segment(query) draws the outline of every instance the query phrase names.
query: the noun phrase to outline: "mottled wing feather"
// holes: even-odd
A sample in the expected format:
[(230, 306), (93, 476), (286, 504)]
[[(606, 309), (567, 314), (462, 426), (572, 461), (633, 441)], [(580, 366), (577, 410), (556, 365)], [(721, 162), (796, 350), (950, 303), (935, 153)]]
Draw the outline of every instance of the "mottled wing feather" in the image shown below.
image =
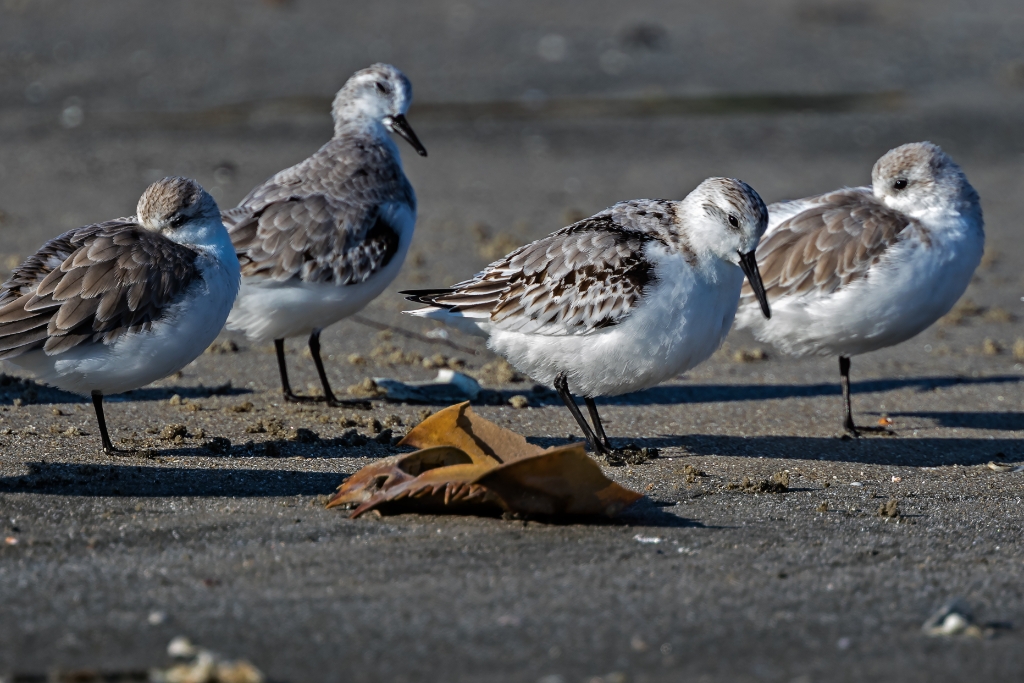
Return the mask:
[(363, 282), (388, 264), (399, 249), (399, 227), (389, 223), (388, 205), (405, 204), (415, 208), (415, 196), (399, 165), (385, 146), (354, 137), (342, 137), (334, 139), (305, 161), (280, 173), (256, 188), (235, 208), (223, 213), (223, 219), (228, 229), (240, 261), (243, 276), (285, 281), (295, 278), (314, 283), (331, 283), (341, 286)]
[(41, 348), (51, 355), (63, 352), (85, 342), (111, 343), (126, 333), (146, 329), (164, 313), (201, 274), (196, 263), (198, 253), (125, 219), (75, 229), (50, 240), (37, 253), (26, 260), (0, 288), (0, 359), (11, 358), (30, 350)]
[[(914, 231), (923, 230), (918, 223), (899, 212), (887, 207), (872, 196), (868, 188), (856, 188), (838, 191), (796, 202), (787, 202), (769, 207), (770, 214), (779, 206), (779, 212), (787, 216), (763, 237), (757, 249), (757, 259), (761, 276), (770, 301), (786, 296), (831, 293), (866, 276), (869, 268), (879, 261), (888, 248)], [(753, 295), (749, 283), (744, 283), (743, 293), (744, 301), (753, 301)]]
[(649, 232), (641, 232), (616, 222), (617, 217), (606, 212), (567, 227), (547, 237), (522, 247), (490, 265), (476, 276), (449, 289), (417, 292), (409, 299), (477, 317), (487, 317), (498, 329), (549, 335), (584, 334), (619, 323), (636, 308), (645, 290), (655, 279), (652, 265), (644, 256), (645, 244), (658, 238)]

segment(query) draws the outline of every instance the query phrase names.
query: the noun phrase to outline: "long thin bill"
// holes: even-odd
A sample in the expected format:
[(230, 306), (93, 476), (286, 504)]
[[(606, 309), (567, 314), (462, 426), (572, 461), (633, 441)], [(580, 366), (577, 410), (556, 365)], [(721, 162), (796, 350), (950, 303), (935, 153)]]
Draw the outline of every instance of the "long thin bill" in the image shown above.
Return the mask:
[(771, 314), (766, 293), (757, 265), (755, 251), (751, 251), (745, 254), (740, 253), (740, 266), (749, 282), (754, 293), (760, 305), (763, 314), (766, 319), (771, 319)]
[(427, 152), (408, 122), (404, 115), (399, 114), (394, 116), (390, 117), (391, 126), (392, 130), (405, 139), (416, 151), (420, 156), (427, 157)]

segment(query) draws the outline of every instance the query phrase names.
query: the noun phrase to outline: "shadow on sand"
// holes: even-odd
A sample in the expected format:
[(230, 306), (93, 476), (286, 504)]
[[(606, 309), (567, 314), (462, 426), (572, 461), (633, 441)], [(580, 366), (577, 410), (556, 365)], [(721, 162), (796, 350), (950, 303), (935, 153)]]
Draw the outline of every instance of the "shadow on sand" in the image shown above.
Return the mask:
[[(925, 466), (974, 465), (1003, 460), (1013, 461), (1024, 459), (1024, 440), (1009, 438), (994, 439), (974, 438), (901, 438), (897, 436), (871, 436), (848, 440), (835, 437), (698, 435), (674, 436), (662, 435), (657, 437), (630, 439), (612, 438), (613, 444), (620, 448), (631, 442), (637, 446), (658, 448), (679, 447), (686, 452), (681, 455), (751, 457), (830, 461), (903, 466)], [(532, 443), (546, 447), (566, 445), (577, 440), (541, 437), (527, 439)]]
[(890, 417), (916, 417), (934, 420), (938, 426), (952, 428), (984, 429), (1010, 431), (1017, 430), (1024, 431), (1024, 412), (910, 412), (888, 413)]
[[(841, 394), (838, 378), (836, 382), (812, 384), (720, 384), (662, 385), (640, 392), (619, 396), (597, 399), (598, 404), (613, 405), (649, 405), (771, 400), (799, 397), (836, 396)], [(1016, 374), (975, 378), (955, 377), (950, 376), (868, 380), (852, 383), (852, 394), (885, 392), (914, 387), (919, 393), (959, 385), (1005, 384), (1021, 382), (1024, 378)]]
[(103, 464), (67, 464), (34, 462), (27, 464), (28, 473), (21, 476), (0, 478), (0, 492), (71, 496), (160, 497), (194, 496), (199, 497), (267, 497), (324, 494), (332, 492), (347, 476), (340, 473), (318, 473), (283, 470), (224, 469), (203, 469)]
[[(631, 406), (746, 401), (759, 401), (800, 397), (833, 396), (840, 394), (838, 379), (835, 383), (802, 384), (718, 384), (662, 385), (642, 391), (619, 396), (598, 398), (598, 404)], [(1024, 379), (1016, 374), (974, 378), (948, 376), (868, 380), (852, 383), (853, 394), (884, 392), (914, 387), (920, 392), (964, 384), (973, 385), (1017, 383)], [(10, 405), (17, 397), (28, 403), (86, 403), (86, 398), (27, 380), (0, 374), (0, 405)], [(184, 398), (203, 398), (215, 395), (241, 395), (254, 393), (249, 389), (234, 387), (229, 383), (219, 387), (193, 386), (146, 387), (105, 398), (108, 402), (165, 400), (176, 394)], [(555, 392), (549, 390), (533, 391), (525, 386), (521, 389), (483, 390), (480, 403), (504, 405), (513, 395), (527, 394), (536, 405), (562, 405)]]
[[(316, 473), (281, 470), (221, 469), (216, 470), (123, 465), (35, 463), (28, 463), (28, 473), (21, 476), (0, 478), (0, 492), (46, 495), (94, 497), (212, 497), (235, 498), (310, 496), (332, 493), (347, 476), (341, 473)], [(614, 526), (637, 525), (652, 527), (685, 527), (704, 526), (697, 522), (671, 513), (665, 505), (649, 499), (643, 499), (614, 520), (602, 517), (555, 517), (534, 519), (549, 524), (581, 524)]]
[[(19, 399), (26, 403), (50, 404), (89, 403), (90, 399), (76, 394), (38, 383), (30, 379), (23, 379), (0, 373), (0, 405), (12, 405), (15, 400)], [(176, 394), (184, 398), (205, 398), (216, 395), (234, 396), (254, 393), (250, 389), (233, 387), (230, 382), (223, 385), (208, 387), (202, 385), (196, 386), (181, 386), (147, 387), (105, 397), (105, 402), (112, 403), (128, 401), (155, 401), (166, 400)]]

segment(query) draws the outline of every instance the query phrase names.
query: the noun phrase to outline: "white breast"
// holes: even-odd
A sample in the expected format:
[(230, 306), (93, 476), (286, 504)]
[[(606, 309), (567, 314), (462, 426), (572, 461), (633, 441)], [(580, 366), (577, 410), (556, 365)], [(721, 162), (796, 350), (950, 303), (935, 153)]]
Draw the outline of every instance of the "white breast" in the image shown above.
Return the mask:
[(609, 396), (640, 390), (676, 376), (708, 358), (722, 342), (730, 327), (737, 307), (743, 275), (738, 267), (717, 260), (700, 272), (691, 268), (680, 255), (667, 253), (659, 246), (648, 247), (647, 256), (654, 264), (658, 282), (646, 291), (639, 306), (620, 324), (587, 334), (555, 336), (510, 332), (490, 327), (489, 348), (506, 357), (513, 366), (536, 381), (551, 386), (558, 372), (566, 372), (572, 394), (587, 396)]
[(248, 339), (262, 344), (274, 340), (308, 335), (315, 329), (322, 329), (357, 312), (382, 293), (399, 273), (411, 243), (415, 222), (415, 209), (405, 204), (392, 204), (391, 224), (399, 231), (399, 249), (384, 268), (374, 273), (364, 282), (339, 287), (331, 283), (307, 283), (296, 278), (283, 282), (262, 278), (244, 278), (236, 301), (227, 322), (227, 329), (245, 332)]
[(928, 242), (910, 238), (891, 247), (865, 277), (832, 294), (782, 297), (771, 302), (772, 319), (763, 321), (752, 306), (745, 306), (738, 317), (740, 326), (752, 326), (757, 338), (793, 355), (815, 354), (852, 356), (898, 344), (918, 334), (950, 310), (966, 289), (982, 255), (984, 239), (981, 231), (965, 224), (958, 217), (954, 226), (930, 226)]
[(147, 331), (125, 334), (112, 344), (83, 343), (55, 356), (49, 356), (39, 349), (14, 358), (9, 361), (32, 371), (40, 381), (64, 390), (84, 395), (99, 391), (106, 395), (118, 393), (141, 387), (179, 370), (200, 355), (217, 336), (231, 308), (238, 285), (237, 266), (208, 258), (201, 258), (202, 279), (189, 287), (180, 301), (171, 306), (165, 315)]

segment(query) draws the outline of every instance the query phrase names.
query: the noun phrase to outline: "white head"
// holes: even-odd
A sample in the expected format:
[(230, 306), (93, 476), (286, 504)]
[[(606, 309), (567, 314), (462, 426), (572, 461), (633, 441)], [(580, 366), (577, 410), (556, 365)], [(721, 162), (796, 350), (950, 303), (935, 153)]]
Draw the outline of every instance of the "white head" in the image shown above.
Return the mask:
[(381, 124), (388, 130), (405, 138), (421, 156), (426, 156), (426, 151), (405, 119), (405, 115), (412, 101), (412, 86), (407, 77), (395, 67), (387, 64), (378, 63), (354, 73), (338, 92), (333, 102), (332, 115), (334, 119), (336, 135), (353, 125)]
[(935, 208), (957, 207), (963, 209), (963, 204), (980, 212), (980, 204), (977, 194), (958, 165), (938, 146), (929, 142), (908, 143), (890, 150), (877, 161), (872, 170), (872, 193), (889, 207), (911, 215), (919, 214)]
[(740, 254), (754, 251), (767, 226), (768, 218), (767, 208), (757, 192), (743, 181), (729, 178), (710, 178), (704, 181), (682, 201), (687, 207), (688, 236), (692, 247), (699, 252), (704, 251), (709, 252), (722, 259), (738, 265)]
[(175, 242), (188, 245), (205, 245), (221, 241), (222, 237), (227, 239), (227, 233), (221, 220), (219, 209), (214, 199), (194, 180), (181, 177), (167, 177), (149, 186), (142, 195), (137, 206), (137, 220), (143, 228), (160, 233)]
[(756, 247), (768, 224), (768, 211), (762, 199), (754, 189), (741, 180), (716, 177), (705, 180), (683, 200), (689, 228), (687, 234), (691, 247), (698, 253), (709, 253), (741, 268), (749, 281), (760, 303), (765, 317), (771, 317), (755, 258)]

